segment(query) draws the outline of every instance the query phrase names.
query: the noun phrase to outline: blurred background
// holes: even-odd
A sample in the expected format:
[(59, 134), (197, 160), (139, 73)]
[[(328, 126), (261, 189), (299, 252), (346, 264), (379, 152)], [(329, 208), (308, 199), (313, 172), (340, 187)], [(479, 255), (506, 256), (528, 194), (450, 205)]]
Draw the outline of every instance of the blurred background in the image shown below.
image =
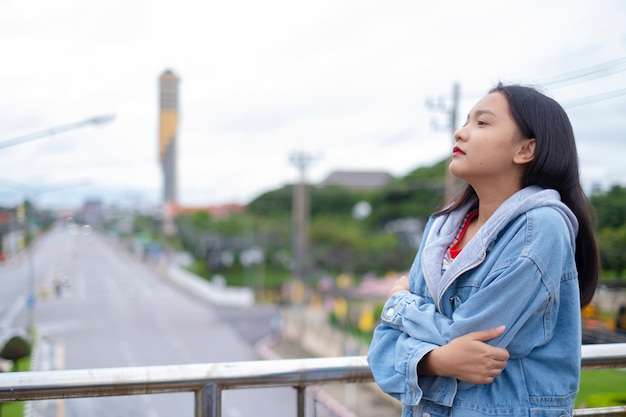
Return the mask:
[[(534, 85), (563, 104), (575, 128), (583, 185), (598, 214), (597, 232), (604, 269), (596, 300), (583, 314), (586, 343), (620, 342), (626, 339), (626, 167), (621, 150), (626, 131), (626, 4), (618, 0), (496, 1), (319, 1), (311, 2), (238, 0), (225, 2), (118, 0), (87, 2), (75, 0), (0, 1), (0, 80), (0, 286), (0, 328), (36, 329), (47, 361), (30, 369), (49, 369), (251, 359), (260, 355), (248, 350), (270, 334), (268, 345), (286, 356), (364, 353), (390, 284), (411, 266), (426, 218), (456, 184), (446, 173), (455, 129), (462, 125), (471, 106), (498, 82)], [(242, 354), (236, 355), (231, 343), (217, 351), (186, 351), (199, 335), (214, 337), (215, 325), (193, 320), (215, 316), (231, 324), (243, 339)], [(337, 346), (303, 343), (302, 323), (321, 323), (342, 335)], [(134, 345), (151, 322), (177, 353), (146, 358), (142, 352), (157, 352), (160, 344)], [(625, 386), (623, 371), (595, 378), (591, 385)], [(201, 302), (194, 311), (184, 311), (189, 299), (175, 299), (172, 288)], [(193, 324), (183, 336), (168, 320), (178, 317)], [(88, 356), (95, 348), (88, 339), (111, 344), (102, 355)], [(109, 321), (125, 315), (146, 314), (135, 320)], [(166, 415), (161, 404), (146, 415)], [(106, 331), (92, 324), (107, 319)], [(90, 405), (72, 406), (85, 414)]]

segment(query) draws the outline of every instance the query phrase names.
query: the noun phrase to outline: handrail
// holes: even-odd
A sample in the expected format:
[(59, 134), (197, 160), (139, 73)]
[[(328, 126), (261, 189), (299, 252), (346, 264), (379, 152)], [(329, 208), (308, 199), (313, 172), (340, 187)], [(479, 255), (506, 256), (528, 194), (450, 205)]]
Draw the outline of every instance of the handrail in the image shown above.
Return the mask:
[[(179, 392), (195, 392), (195, 417), (219, 417), (221, 413), (221, 391), (242, 388), (291, 386), (298, 390), (298, 416), (304, 416), (304, 400), (303, 389), (308, 386), (329, 383), (364, 383), (373, 381), (371, 373), (365, 356), (292, 359), (153, 366), (2, 373), (0, 377), (0, 403), (5, 402), (104, 396), (132, 395)], [(626, 343), (582, 346), (582, 369), (626, 367)], [(608, 408), (575, 410), (575, 416), (601, 415), (610, 416), (625, 415), (626, 407), (606, 407)]]
[(217, 385), (224, 389), (237, 389), (261, 387), (300, 386), (313, 385), (330, 382), (368, 382), (373, 380), (365, 356), (347, 357), (269, 360), (154, 366), (23, 372), (16, 372), (0, 374), (0, 402), (102, 396), (133, 395), (201, 390), (207, 384)]
[(626, 343), (610, 343), (608, 344), (588, 344), (582, 345), (581, 352), (581, 361), (582, 369), (622, 368), (626, 367)]

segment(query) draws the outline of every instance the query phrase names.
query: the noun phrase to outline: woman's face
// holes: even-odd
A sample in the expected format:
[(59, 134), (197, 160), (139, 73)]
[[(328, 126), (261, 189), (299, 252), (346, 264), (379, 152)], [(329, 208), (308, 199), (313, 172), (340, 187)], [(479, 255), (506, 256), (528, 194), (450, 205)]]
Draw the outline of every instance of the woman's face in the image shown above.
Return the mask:
[(481, 181), (496, 184), (509, 181), (521, 182), (523, 170), (523, 165), (530, 161), (534, 155), (534, 139), (522, 139), (518, 127), (512, 117), (506, 97), (500, 91), (489, 94), (478, 102), (471, 110), (464, 125), (456, 131), (455, 136), (456, 145), (453, 150), (452, 160), (449, 167), (451, 173), (463, 179), (468, 183), (477, 186)]

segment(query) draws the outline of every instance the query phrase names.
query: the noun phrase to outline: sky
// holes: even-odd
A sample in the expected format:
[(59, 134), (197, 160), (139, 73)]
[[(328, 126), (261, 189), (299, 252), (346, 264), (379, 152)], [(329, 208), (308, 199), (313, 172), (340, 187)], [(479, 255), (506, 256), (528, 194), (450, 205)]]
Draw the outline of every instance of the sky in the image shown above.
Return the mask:
[(452, 148), (451, 112), (453, 84), (459, 85), (458, 128), (474, 103), (499, 81), (536, 85), (563, 104), (575, 128), (584, 187), (626, 183), (626, 164), (621, 150), (626, 131), (626, 2), (615, 0), (533, 0), (517, 1), (323, 0), (309, 1), (279, 0), (179, 1), (145, 0), (0, 0), (0, 143), (102, 115), (116, 115), (112, 122), (99, 126), (85, 126), (0, 149), (0, 206), (12, 206), (27, 198), (44, 207), (75, 208), (88, 199), (99, 199), (109, 205), (148, 207), (161, 203), (163, 178), (158, 155), (158, 78), (168, 69), (179, 77), (178, 174), (178, 199), (182, 205), (201, 206), (248, 202), (261, 194), (299, 180), (299, 171), (289, 158), (299, 152), (312, 157), (305, 174), (308, 181), (318, 183), (335, 170), (378, 170), (400, 177), (421, 166), (431, 165), (449, 156)]

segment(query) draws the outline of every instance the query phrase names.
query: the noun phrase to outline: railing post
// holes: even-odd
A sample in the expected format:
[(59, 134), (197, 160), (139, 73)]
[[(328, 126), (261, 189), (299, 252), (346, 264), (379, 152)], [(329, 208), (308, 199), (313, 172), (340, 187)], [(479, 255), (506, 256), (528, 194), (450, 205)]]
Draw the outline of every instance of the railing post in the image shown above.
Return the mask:
[(195, 392), (195, 417), (221, 417), (221, 388), (216, 384), (207, 384), (200, 390)]
[(296, 387), (297, 393), (297, 417), (305, 417), (305, 407), (306, 403), (305, 392), (306, 387), (304, 386), (298, 386)]

